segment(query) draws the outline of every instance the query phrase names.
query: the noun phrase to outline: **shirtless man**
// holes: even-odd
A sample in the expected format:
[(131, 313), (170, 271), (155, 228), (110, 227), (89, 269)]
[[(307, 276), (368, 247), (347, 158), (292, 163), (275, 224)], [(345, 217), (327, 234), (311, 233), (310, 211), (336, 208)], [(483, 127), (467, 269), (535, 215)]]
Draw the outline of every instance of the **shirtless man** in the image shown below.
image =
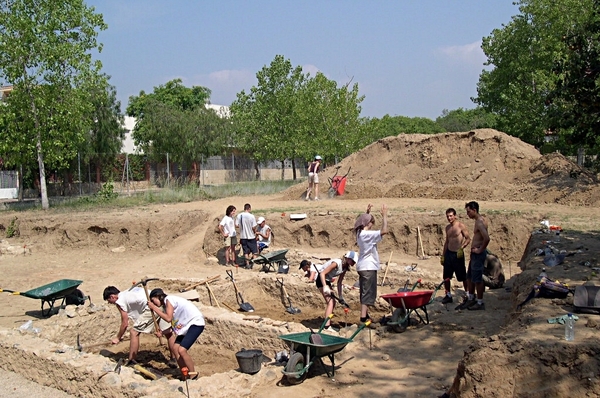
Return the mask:
[(446, 294), (442, 301), (443, 304), (452, 303), (453, 300), (450, 289), (451, 285), (450, 280), (455, 273), (458, 282), (462, 282), (466, 293), (468, 290), (468, 286), (466, 278), (466, 269), (463, 249), (468, 246), (471, 240), (469, 234), (465, 225), (457, 220), (455, 209), (450, 208), (446, 210), (446, 217), (449, 223), (446, 227), (446, 238), (443, 250), (443, 254), (440, 260), (443, 267), (443, 277)]
[[(479, 204), (474, 201), (466, 203), (465, 207), (468, 217), (475, 220), (474, 232), (471, 244), (471, 249), (469, 266), (467, 271), (468, 293), (467, 300), (455, 309), (481, 310), (485, 310), (485, 306), (483, 300), (484, 287), (483, 275), (487, 253), (486, 249), (490, 241), (488, 230), (488, 224), (482, 215), (479, 214)], [(475, 290), (477, 294), (475, 301)]]

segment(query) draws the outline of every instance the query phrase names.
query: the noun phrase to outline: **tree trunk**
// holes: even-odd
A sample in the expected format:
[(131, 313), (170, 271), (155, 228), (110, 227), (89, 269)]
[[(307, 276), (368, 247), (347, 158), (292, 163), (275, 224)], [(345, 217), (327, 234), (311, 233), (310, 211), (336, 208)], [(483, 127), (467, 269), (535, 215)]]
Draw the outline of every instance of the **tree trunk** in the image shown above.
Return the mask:
[(296, 180), (297, 178), (296, 167), (295, 163), (295, 159), (292, 159), (292, 166), (293, 180)]
[(99, 162), (98, 161), (95, 165), (96, 183), (99, 184), (101, 183), (101, 170)]
[(36, 144), (38, 165), (40, 174), (40, 187), (42, 206), (42, 210), (49, 210), (49, 202), (47, 192), (45, 171), (45, 167), (43, 159), (42, 147), (41, 142), (41, 136), (38, 129), (37, 143)]
[(281, 178), (282, 182), (284, 180), (285, 172), (285, 163), (283, 159), (281, 162), (282, 167), (281, 170), (282, 170), (281, 173)]
[(258, 182), (261, 178), (260, 171), (258, 162), (254, 161), (254, 167), (256, 172), (255, 174), (255, 178)]

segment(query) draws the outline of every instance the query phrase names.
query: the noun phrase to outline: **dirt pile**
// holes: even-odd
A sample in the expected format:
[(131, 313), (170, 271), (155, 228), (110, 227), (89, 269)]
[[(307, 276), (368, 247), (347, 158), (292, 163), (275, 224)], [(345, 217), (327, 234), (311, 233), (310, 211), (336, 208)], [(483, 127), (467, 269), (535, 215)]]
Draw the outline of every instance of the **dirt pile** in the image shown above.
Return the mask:
[[(384, 138), (345, 158), (339, 165), (341, 174), (351, 167), (346, 188), (345, 199), (393, 197), (502, 201), (517, 201), (587, 205), (600, 204), (600, 188), (596, 177), (587, 172), (560, 154), (541, 155), (534, 147), (516, 138), (492, 129), (480, 129), (462, 133), (446, 133), (430, 135), (408, 134)], [(306, 184), (300, 184), (287, 191), (287, 198), (300, 198)], [(328, 187), (327, 179), (334, 175), (336, 169), (332, 167), (324, 172), (321, 189), (325, 191)]]

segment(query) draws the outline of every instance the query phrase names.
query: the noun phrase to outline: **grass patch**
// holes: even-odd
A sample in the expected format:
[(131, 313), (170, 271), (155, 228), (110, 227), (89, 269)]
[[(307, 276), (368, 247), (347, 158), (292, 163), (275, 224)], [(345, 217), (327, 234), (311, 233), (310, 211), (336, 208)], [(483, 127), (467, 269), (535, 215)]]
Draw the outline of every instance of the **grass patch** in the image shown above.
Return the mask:
[(73, 210), (86, 211), (100, 208), (109, 209), (134, 207), (155, 204), (182, 203), (220, 199), (227, 197), (269, 195), (278, 193), (297, 183), (297, 181), (290, 180), (258, 181), (233, 183), (215, 186), (199, 186), (192, 184), (188, 184), (180, 186), (171, 186), (134, 193), (130, 196), (119, 196), (107, 183), (97, 195), (53, 201), (51, 207), (59, 211), (68, 211)]

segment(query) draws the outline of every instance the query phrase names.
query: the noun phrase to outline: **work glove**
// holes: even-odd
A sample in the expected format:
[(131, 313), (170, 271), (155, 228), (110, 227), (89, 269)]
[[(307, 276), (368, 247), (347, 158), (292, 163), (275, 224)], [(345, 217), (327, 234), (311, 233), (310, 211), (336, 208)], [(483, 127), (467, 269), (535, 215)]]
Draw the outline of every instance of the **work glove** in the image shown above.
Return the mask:
[(462, 247), (457, 251), (457, 258), (464, 258), (464, 251)]
[(444, 256), (440, 256), (440, 263), (443, 267), (444, 263)]
[(326, 296), (330, 296), (331, 294), (331, 289), (327, 285), (323, 287), (323, 294)]

